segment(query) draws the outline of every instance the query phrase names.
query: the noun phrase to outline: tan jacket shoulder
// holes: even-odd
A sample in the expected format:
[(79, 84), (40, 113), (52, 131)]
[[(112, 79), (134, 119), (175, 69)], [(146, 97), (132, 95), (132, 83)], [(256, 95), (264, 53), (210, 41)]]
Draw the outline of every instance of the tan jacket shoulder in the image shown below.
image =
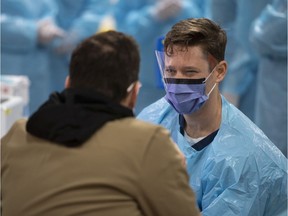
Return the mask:
[(197, 209), (194, 194), (190, 188), (188, 181), (188, 176), (183, 165), (182, 156), (170, 137), (169, 131), (159, 125), (155, 125), (131, 118), (109, 123), (99, 132), (99, 136), (104, 136), (112, 141), (117, 137), (117, 148), (119, 152), (124, 151), (131, 156), (130, 164), (134, 160), (138, 167), (133, 169), (138, 171), (137, 183), (140, 189), (137, 194), (137, 199), (146, 215), (199, 215), (199, 210)]
[[(175, 215), (198, 215), (200, 211), (196, 208), (195, 197), (189, 186), (187, 173), (181, 163), (181, 157), (171, 139), (167, 130), (162, 127), (143, 122), (134, 118), (127, 118), (110, 122), (104, 125), (100, 130), (96, 132), (81, 146), (76, 148), (69, 148), (38, 138), (26, 133), (25, 128), (26, 120), (19, 120), (2, 140), (5, 148), (2, 148), (2, 167), (3, 203), (6, 213), (10, 215), (31, 215), (30, 212), (39, 211), (43, 216), (50, 215), (68, 215), (77, 212), (81, 215), (123, 215), (155, 215), (160, 216)], [(85, 210), (92, 207), (91, 214), (84, 214)], [(37, 203), (43, 199), (49, 199), (50, 202)], [(64, 203), (60, 209), (56, 203)], [(70, 202), (77, 203), (77, 205), (66, 205)], [(26, 209), (28, 214), (23, 214), (22, 209)], [(51, 214), (44, 214), (48, 208)], [(49, 194), (54, 194), (52, 201)], [(76, 192), (77, 196), (70, 196)], [(17, 183), (21, 178), (21, 184)], [(17, 194), (16, 198), (13, 194)]]

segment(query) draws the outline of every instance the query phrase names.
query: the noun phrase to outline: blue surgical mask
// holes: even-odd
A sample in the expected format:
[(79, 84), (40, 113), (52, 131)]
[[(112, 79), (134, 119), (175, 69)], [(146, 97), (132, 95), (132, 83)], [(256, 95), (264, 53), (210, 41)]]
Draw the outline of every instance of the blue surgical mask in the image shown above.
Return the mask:
[(210, 91), (206, 96), (205, 92), (206, 86), (206, 82), (209, 77), (213, 73), (214, 69), (213, 70), (205, 80), (205, 78), (199, 79), (182, 79), (168, 78), (164, 79), (165, 84), (166, 88), (166, 93), (165, 98), (178, 113), (183, 114), (190, 114), (200, 109), (203, 105), (208, 99), (210, 94), (216, 86), (216, 82)]

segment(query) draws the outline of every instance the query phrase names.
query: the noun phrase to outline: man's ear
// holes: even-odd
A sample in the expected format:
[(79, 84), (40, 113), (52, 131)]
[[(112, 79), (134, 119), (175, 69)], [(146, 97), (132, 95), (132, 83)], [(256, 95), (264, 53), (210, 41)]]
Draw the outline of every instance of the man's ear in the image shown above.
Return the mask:
[(65, 88), (69, 88), (70, 86), (70, 76), (68, 75), (65, 80)]
[(222, 61), (219, 63), (218, 64), (216, 71), (217, 71), (216, 82), (219, 83), (225, 78), (227, 71), (227, 66), (228, 66), (226, 61)]
[(141, 83), (140, 82), (136, 82), (134, 86), (132, 87), (131, 91), (128, 92), (126, 97), (125, 99), (121, 101), (121, 104), (131, 109), (134, 109), (136, 105), (138, 95), (141, 85)]
[(141, 83), (138, 81), (137, 81), (132, 90), (130, 93), (131, 94), (130, 99), (129, 107), (132, 109), (134, 109), (136, 105), (138, 95), (141, 87)]
[(128, 102), (128, 106), (130, 109), (134, 109), (136, 105), (137, 97), (138, 95), (136, 89), (136, 85), (135, 85), (130, 93), (130, 98)]

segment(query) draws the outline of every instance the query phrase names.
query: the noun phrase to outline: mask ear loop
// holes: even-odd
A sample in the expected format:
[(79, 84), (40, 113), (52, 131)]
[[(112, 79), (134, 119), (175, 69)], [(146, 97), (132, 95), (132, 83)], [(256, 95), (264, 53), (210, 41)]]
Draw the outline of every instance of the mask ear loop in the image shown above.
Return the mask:
[(135, 82), (131, 83), (127, 89), (127, 91), (126, 89), (127, 93), (131, 92), (134, 86), (138, 83), (137, 89), (138, 87), (137, 91), (137, 95), (139, 91), (142, 86), (142, 84), (138, 81)]
[(216, 86), (216, 83), (215, 83), (207, 95), (209, 98), (209, 96)]
[[(133, 89), (135, 87), (137, 88), (136, 93), (137, 97), (139, 93), (139, 91), (142, 86), (141, 82), (137, 80), (137, 81), (134, 82), (130, 84), (126, 91), (127, 91), (127, 94), (129, 94)], [(135, 114), (135, 106), (134, 105), (132, 109), (134, 116)]]
[[(207, 83), (206, 82), (215, 70), (218, 65), (218, 63), (213, 69), (211, 72), (206, 78), (203, 82), (203, 83)], [(216, 86), (216, 83), (215, 83), (207, 95), (209, 98), (209, 96)]]
[(134, 82), (130, 84), (126, 91), (127, 91), (127, 93), (131, 92), (131, 91), (135, 85), (137, 83), (135, 82)]

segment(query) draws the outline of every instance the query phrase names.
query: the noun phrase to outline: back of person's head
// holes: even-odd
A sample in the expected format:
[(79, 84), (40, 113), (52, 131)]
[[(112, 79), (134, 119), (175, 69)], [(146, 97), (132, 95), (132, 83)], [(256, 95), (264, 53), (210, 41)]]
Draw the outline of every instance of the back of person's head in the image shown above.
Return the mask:
[(174, 51), (175, 46), (180, 47), (186, 49), (191, 46), (200, 46), (205, 54), (209, 54), (213, 56), (218, 62), (224, 60), (227, 37), (225, 32), (219, 25), (212, 21), (206, 18), (192, 18), (183, 20), (175, 24), (167, 34), (164, 41), (164, 49), (167, 55), (172, 55)]
[(138, 80), (140, 56), (137, 44), (133, 38), (120, 32), (112, 31), (106, 31), (108, 32), (99, 33), (88, 38), (78, 45), (72, 54), (70, 65), (70, 88), (88, 89), (96, 91), (109, 97), (116, 102), (120, 102), (127, 94), (127, 88), (134, 82)]

